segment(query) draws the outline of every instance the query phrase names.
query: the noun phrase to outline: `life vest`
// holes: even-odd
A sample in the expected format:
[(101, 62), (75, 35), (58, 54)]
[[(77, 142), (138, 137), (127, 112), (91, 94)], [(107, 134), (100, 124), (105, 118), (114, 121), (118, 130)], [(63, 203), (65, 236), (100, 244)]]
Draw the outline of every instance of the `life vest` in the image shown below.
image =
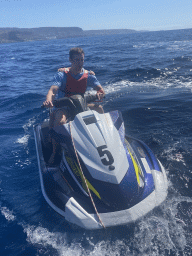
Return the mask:
[(76, 80), (75, 77), (74, 79), (70, 73), (70, 69), (68, 68), (66, 68), (63, 70), (67, 76), (66, 86), (64, 90), (65, 96), (68, 97), (69, 97), (76, 94), (84, 95), (85, 92), (87, 87), (88, 71), (86, 70), (84, 70), (84, 74), (82, 75), (80, 79)]

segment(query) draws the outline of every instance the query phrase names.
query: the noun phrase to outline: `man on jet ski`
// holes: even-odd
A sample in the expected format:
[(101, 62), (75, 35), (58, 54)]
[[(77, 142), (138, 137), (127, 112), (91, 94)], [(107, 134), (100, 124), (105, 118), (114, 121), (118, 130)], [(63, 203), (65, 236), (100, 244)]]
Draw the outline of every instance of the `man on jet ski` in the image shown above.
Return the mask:
[[(97, 95), (99, 100), (103, 98), (105, 94), (104, 90), (95, 76), (93, 72), (85, 70), (83, 67), (84, 61), (84, 53), (83, 49), (77, 47), (70, 49), (69, 54), (69, 60), (71, 63), (71, 68), (62, 68), (57, 71), (59, 71), (55, 76), (53, 85), (50, 88), (46, 97), (46, 101), (42, 103), (46, 107), (53, 107), (53, 101), (58, 94), (58, 98), (69, 97), (73, 95), (78, 94), (84, 95), (85, 91), (86, 91), (87, 87), (91, 87), (97, 91)], [(54, 111), (51, 115), (50, 120), (50, 128), (52, 128), (62, 124), (66, 123), (67, 119), (69, 115), (69, 110), (66, 108), (59, 108)], [(56, 152), (57, 145), (55, 140), (52, 140), (53, 146), (53, 152), (50, 158), (49, 163), (53, 163)], [(96, 104), (88, 104), (88, 108), (98, 111), (99, 113), (103, 113), (102, 107)]]

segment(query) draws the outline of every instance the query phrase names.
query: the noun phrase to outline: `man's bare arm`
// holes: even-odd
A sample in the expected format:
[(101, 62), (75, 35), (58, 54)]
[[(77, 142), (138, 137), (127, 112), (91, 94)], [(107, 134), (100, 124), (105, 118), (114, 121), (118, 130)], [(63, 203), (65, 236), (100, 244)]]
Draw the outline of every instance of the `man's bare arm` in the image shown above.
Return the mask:
[(100, 100), (105, 96), (105, 92), (102, 86), (100, 85), (98, 85), (93, 89), (97, 91), (97, 95), (99, 100)]
[(52, 85), (48, 92), (46, 97), (46, 101), (44, 102), (43, 103), (44, 106), (47, 107), (53, 107), (53, 100), (54, 100), (59, 87), (55, 85)]

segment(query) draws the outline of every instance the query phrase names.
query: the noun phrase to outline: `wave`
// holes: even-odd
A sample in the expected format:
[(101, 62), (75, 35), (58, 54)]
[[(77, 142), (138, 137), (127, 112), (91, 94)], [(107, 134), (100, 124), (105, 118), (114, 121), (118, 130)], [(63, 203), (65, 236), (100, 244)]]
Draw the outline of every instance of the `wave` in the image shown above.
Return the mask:
[[(127, 79), (123, 79), (119, 81), (115, 81), (113, 80), (104, 84), (104, 88), (107, 95), (113, 94), (118, 92), (119, 93), (133, 93), (137, 94), (139, 92), (144, 92), (150, 90), (157, 89), (161, 90), (176, 89), (184, 89), (186, 90), (182, 91), (183, 93), (188, 91), (192, 93), (192, 81), (189, 79), (183, 79), (183, 81), (177, 79), (170, 78), (172, 79), (165, 79), (161, 77), (157, 78), (154, 78), (149, 80), (143, 81), (135, 81)], [(174, 94), (174, 91), (171, 92)], [(161, 93), (163, 92), (162, 90)]]
[(0, 128), (0, 134), (5, 135), (9, 135), (17, 133), (19, 133), (23, 132), (23, 129), (21, 127), (17, 127), (11, 128), (6, 126), (5, 128), (1, 127)]
[(5, 108), (10, 109), (8, 108), (12, 107), (16, 108), (29, 106), (30, 103), (35, 102), (35, 103), (39, 101), (44, 99), (45, 96), (37, 93), (38, 94), (32, 93), (27, 93), (17, 96), (12, 96), (12, 97), (8, 95), (7, 96), (6, 98), (1, 100), (0, 104), (0, 108)]
[(162, 75), (162, 71), (159, 69), (151, 68), (147, 69), (141, 68), (137, 68), (135, 69), (120, 70), (119, 72), (119, 76), (122, 77), (128, 76), (126, 77), (133, 81), (134, 80), (138, 81), (139, 82), (143, 80), (144, 79), (149, 79), (153, 77), (153, 78), (160, 77)]
[[(16, 222), (18, 227), (15, 231), (19, 231), (18, 235), (22, 237), (26, 234), (26, 240), (28, 244), (34, 246), (40, 255), (44, 255), (45, 250), (48, 255), (71, 256), (75, 255), (84, 256), (97, 256), (101, 255), (122, 256), (133, 256), (154, 255), (158, 256), (171, 255), (175, 255), (187, 252), (187, 245), (189, 245), (191, 241), (191, 236), (188, 235), (186, 231), (187, 222), (190, 217), (190, 212), (189, 212), (192, 201), (189, 197), (185, 197), (172, 195), (168, 197), (165, 203), (149, 214), (141, 220), (132, 225), (112, 228), (106, 230), (90, 231), (79, 229), (73, 230), (73, 232), (66, 230), (66, 226), (64, 222), (54, 227), (53, 230), (48, 227), (35, 224), (26, 223), (25, 221), (20, 221), (14, 213), (6, 207), (1, 207), (0, 209), (2, 214), (8, 222)], [(180, 214), (179, 206), (184, 204), (187, 211), (184, 216)], [(23, 253), (28, 250), (26, 244)]]

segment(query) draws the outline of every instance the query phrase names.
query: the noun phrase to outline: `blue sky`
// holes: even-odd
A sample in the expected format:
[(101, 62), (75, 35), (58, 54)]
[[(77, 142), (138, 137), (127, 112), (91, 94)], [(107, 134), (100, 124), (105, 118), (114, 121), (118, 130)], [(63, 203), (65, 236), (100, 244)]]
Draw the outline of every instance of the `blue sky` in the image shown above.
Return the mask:
[(99, 29), (125, 29), (123, 28), (139, 30), (164, 30), (175, 29), (192, 28), (192, 0), (158, 0), (160, 1), (151, 0), (73, 0), (0, 0), (0, 27), (15, 27), (24, 28), (56, 26), (63, 27), (80, 27), (84, 30)]

